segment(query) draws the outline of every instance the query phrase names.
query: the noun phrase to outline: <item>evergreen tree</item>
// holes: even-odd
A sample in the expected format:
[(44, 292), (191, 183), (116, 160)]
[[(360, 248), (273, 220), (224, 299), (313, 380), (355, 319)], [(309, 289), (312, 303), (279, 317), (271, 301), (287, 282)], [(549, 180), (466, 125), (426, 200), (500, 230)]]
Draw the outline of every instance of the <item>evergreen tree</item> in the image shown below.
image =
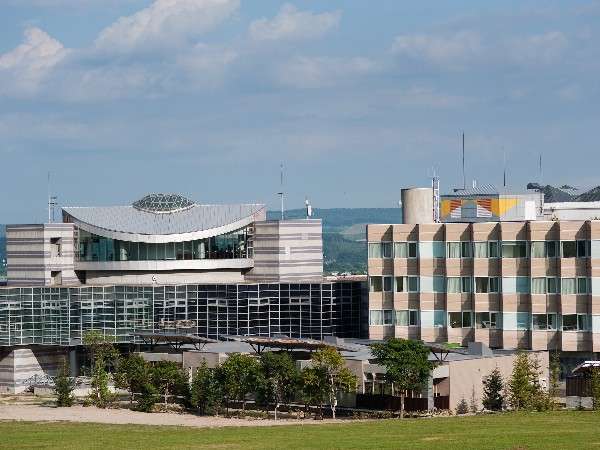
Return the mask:
[(471, 413), (475, 414), (477, 413), (479, 409), (475, 391), (475, 388), (473, 384), (472, 388), (472, 392), (469, 407)]
[(533, 393), (531, 381), (531, 368), (528, 355), (521, 351), (517, 353), (513, 366), (513, 369), (511, 377), (508, 383), (509, 395), (509, 402), (511, 407), (516, 410), (531, 408)]
[(556, 408), (557, 406), (556, 398), (560, 396), (559, 387), (561, 369), (559, 356), (557, 351), (553, 351), (551, 355), (550, 360), (550, 370), (549, 391), (548, 393), (553, 406), (551, 407)]
[(56, 404), (59, 407), (69, 407), (73, 405), (74, 399), (73, 394), (74, 386), (74, 382), (69, 376), (69, 366), (64, 357), (63, 359), (54, 382), (54, 390), (57, 397)]
[(504, 400), (503, 391), (504, 383), (500, 371), (496, 367), (483, 381), (483, 386), (484, 390), (483, 397), (483, 405), (485, 409), (492, 411), (498, 411), (502, 410)]
[(600, 368), (594, 366), (591, 370), (591, 391), (593, 406), (594, 411), (600, 411)]
[(459, 415), (463, 415), (468, 413), (469, 411), (469, 406), (465, 398), (462, 398), (460, 402), (458, 404), (456, 410), (456, 414)]
[(110, 377), (107, 368), (114, 365), (119, 356), (118, 352), (112, 343), (110, 339), (106, 338), (102, 333), (96, 330), (89, 330), (83, 336), (83, 343), (88, 349), (90, 356), (92, 369), (90, 398), (93, 404), (101, 408), (107, 407), (114, 399), (114, 395), (109, 388), (109, 383)]
[(201, 414), (206, 414), (209, 410), (214, 409), (218, 412), (219, 399), (221, 397), (217, 380), (215, 370), (207, 366), (206, 360), (203, 360), (201, 364), (193, 375), (191, 386), (191, 397), (190, 402), (193, 407), (198, 409)]

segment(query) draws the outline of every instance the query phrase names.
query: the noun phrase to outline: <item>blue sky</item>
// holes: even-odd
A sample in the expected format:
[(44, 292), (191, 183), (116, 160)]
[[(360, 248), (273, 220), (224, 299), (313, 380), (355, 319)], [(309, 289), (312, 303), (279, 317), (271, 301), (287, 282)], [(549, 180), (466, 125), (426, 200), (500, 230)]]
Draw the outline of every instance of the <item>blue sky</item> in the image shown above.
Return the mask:
[(260, 201), (276, 208), (280, 161), (286, 166), (287, 207), (301, 207), (306, 195), (316, 207), (396, 207), (401, 186), (428, 184), (433, 168), (440, 175), (443, 192), (460, 183), (460, 132), (466, 132), (467, 179), (501, 184), (503, 156), (506, 152), (510, 184), (520, 188), (537, 178), (537, 159), (543, 153), (543, 181), (586, 186), (600, 184), (597, 169), (600, 159), (597, 133), (600, 117), (600, 2), (455, 1), (407, 2), (396, 0), (361, 1), (131, 0), (0, 0), (0, 156), (3, 204), (0, 223), (41, 221), (44, 217), (47, 171), (52, 171), (53, 189), (62, 205), (98, 205), (127, 204), (149, 192), (179, 192), (205, 203)]

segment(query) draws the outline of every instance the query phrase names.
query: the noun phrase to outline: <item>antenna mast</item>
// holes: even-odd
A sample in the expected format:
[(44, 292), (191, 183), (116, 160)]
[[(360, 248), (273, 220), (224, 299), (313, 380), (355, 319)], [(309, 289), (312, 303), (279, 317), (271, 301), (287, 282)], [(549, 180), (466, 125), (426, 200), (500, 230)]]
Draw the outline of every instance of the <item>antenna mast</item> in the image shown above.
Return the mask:
[(503, 147), (503, 187), (506, 188), (506, 153)]
[(439, 206), (440, 202), (439, 181), (439, 176), (438, 178), (434, 169), (432, 180), (433, 208), (433, 213), (432, 215), (434, 223), (440, 223), (440, 210)]
[(54, 209), (57, 205), (57, 197), (52, 195), (50, 186), (51, 174), (49, 170), (47, 178), (47, 187), (48, 209), (48, 223), (53, 223), (54, 219)]
[(467, 189), (466, 188), (466, 184), (465, 165), (465, 136), (463, 131), (462, 136), (462, 165), (463, 185), (463, 190)]
[(283, 188), (284, 180), (284, 167), (282, 162), (280, 165), (280, 192), (278, 192), (279, 197), (280, 195), (281, 213), (281, 220), (284, 220), (284, 192)]

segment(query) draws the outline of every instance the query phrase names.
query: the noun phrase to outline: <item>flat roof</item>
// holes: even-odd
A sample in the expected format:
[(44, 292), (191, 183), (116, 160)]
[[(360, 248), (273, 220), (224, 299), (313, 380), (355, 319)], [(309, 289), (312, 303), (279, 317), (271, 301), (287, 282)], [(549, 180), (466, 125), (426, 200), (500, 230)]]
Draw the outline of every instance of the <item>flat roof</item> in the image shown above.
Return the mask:
[(247, 343), (253, 346), (270, 348), (291, 349), (316, 350), (330, 347), (345, 351), (357, 351), (356, 347), (335, 341), (323, 341), (305, 338), (292, 338), (284, 336), (277, 337), (257, 336), (223, 335), (223, 339)]

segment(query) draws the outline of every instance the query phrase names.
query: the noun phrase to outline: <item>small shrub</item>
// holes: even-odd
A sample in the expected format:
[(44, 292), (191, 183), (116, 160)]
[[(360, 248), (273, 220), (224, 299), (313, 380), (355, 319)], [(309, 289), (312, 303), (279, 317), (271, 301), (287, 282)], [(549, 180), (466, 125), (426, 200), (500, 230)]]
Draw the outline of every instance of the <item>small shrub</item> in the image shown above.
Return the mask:
[(469, 406), (467, 402), (463, 397), (457, 406), (456, 411), (457, 416), (458, 415), (463, 415), (469, 413)]

